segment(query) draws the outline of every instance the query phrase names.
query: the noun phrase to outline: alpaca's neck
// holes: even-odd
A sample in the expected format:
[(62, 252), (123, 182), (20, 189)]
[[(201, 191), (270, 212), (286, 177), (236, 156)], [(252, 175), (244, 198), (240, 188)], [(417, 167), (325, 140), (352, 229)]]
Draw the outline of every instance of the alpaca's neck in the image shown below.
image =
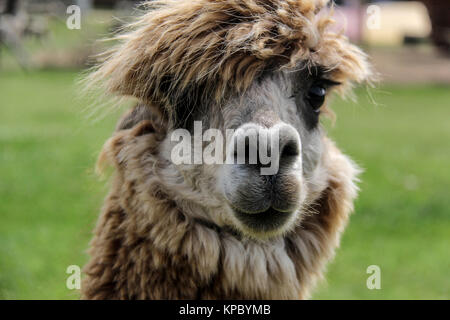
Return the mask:
[[(200, 220), (187, 218), (175, 202), (164, 198), (161, 193), (153, 192), (154, 197), (143, 205), (134, 199), (136, 191), (132, 186), (119, 178), (106, 202), (96, 229), (90, 252), (92, 259), (84, 269), (86, 276), (82, 290), (84, 298), (156, 299), (239, 298), (252, 299), (291, 298), (306, 297), (313, 282), (320, 275), (325, 261), (332, 255), (337, 243), (337, 233), (345, 215), (339, 218), (339, 223), (330, 222), (329, 219), (337, 219), (326, 214), (330, 210), (323, 210), (322, 214), (309, 217), (303, 221), (302, 226), (285, 236), (265, 241), (258, 241), (239, 236), (228, 230)], [(328, 206), (328, 202), (324, 200), (322, 206)]]

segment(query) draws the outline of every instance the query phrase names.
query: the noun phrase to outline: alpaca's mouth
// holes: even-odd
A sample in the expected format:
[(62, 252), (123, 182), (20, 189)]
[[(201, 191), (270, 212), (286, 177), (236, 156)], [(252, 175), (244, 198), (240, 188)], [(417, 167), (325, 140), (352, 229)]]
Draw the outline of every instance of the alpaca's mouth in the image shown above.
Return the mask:
[(233, 210), (236, 216), (241, 223), (246, 227), (255, 231), (256, 232), (269, 232), (274, 231), (283, 227), (287, 222), (291, 216), (292, 216), (293, 212), (283, 212), (275, 209), (271, 207), (264, 211), (257, 213), (246, 213), (234, 207)]

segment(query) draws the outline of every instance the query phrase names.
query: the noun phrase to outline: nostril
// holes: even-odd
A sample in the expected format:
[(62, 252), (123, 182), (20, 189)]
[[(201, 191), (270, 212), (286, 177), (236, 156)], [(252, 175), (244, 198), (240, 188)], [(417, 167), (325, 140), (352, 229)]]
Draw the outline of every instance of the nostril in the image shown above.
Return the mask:
[(297, 131), (291, 126), (283, 123), (270, 128), (262, 128), (253, 124), (249, 125), (245, 125), (238, 129), (233, 136), (232, 149), (232, 153), (228, 153), (233, 159), (235, 164), (244, 165), (258, 169), (267, 167), (271, 169), (277, 170), (281, 160), (283, 160), (283, 166), (287, 165), (293, 162), (296, 158), (300, 156), (301, 150), (301, 145), (300, 138)]
[(290, 141), (288, 141), (285, 145), (281, 147), (281, 153), (280, 151), (281, 159), (289, 157), (295, 157), (299, 155), (299, 149), (298, 144), (296, 141), (292, 140)]
[(299, 157), (301, 152), (301, 143), (299, 135), (297, 131), (293, 127), (289, 125), (284, 124), (279, 127), (279, 138), (280, 144), (279, 148), (280, 154), (280, 160), (285, 159), (293, 159)]

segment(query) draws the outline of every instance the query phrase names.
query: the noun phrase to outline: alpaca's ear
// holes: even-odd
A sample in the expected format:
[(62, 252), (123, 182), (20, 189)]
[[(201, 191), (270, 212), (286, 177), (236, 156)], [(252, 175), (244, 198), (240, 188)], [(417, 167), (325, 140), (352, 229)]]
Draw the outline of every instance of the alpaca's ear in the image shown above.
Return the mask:
[(147, 105), (139, 104), (123, 115), (116, 126), (116, 131), (126, 130), (131, 129), (143, 121), (149, 121), (153, 127), (153, 131), (161, 133), (164, 129), (166, 122), (157, 108)]
[(112, 137), (107, 140), (103, 147), (98, 159), (96, 169), (97, 173), (102, 174), (106, 166), (111, 165), (120, 170), (124, 168), (132, 157), (134, 157), (144, 150), (151, 153), (155, 153), (162, 137), (160, 131), (156, 130), (152, 120), (142, 118), (143, 114), (132, 110), (123, 117), (117, 126), (117, 130)]
[(149, 120), (149, 122), (152, 118), (152, 115), (150, 109), (145, 106), (141, 105), (138, 105), (123, 115), (119, 121), (116, 126), (116, 131), (126, 130), (132, 128), (139, 123), (144, 120)]

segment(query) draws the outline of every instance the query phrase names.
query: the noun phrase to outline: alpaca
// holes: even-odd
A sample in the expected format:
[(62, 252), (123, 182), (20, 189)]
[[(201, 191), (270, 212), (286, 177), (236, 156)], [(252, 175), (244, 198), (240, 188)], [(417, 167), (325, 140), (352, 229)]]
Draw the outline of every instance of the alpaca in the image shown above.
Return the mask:
[[(105, 144), (99, 158), (99, 166), (110, 165), (114, 167), (111, 190), (106, 199), (90, 245), (90, 260), (83, 270), (82, 299), (306, 299), (324, 272), (326, 262), (333, 257), (357, 194), (358, 167), (327, 138), (319, 122), (320, 114), (331, 113), (326, 107), (327, 98), (332, 90), (344, 95), (355, 84), (370, 82), (373, 72), (365, 54), (342, 35), (331, 31), (333, 20), (326, 0), (157, 0), (146, 3), (146, 11), (117, 38), (118, 44), (103, 56), (103, 60), (88, 77), (89, 86), (102, 89), (109, 95), (137, 99), (137, 106), (122, 117), (112, 136)], [(203, 128), (232, 129), (251, 127), (278, 137), (279, 146), (278, 171), (271, 175), (260, 175), (256, 169), (263, 164), (174, 164), (170, 157), (174, 146), (170, 135), (179, 128), (192, 132), (194, 121), (202, 121)], [(226, 155), (234, 141), (223, 146)], [(249, 150), (264, 147), (248, 144)]]

